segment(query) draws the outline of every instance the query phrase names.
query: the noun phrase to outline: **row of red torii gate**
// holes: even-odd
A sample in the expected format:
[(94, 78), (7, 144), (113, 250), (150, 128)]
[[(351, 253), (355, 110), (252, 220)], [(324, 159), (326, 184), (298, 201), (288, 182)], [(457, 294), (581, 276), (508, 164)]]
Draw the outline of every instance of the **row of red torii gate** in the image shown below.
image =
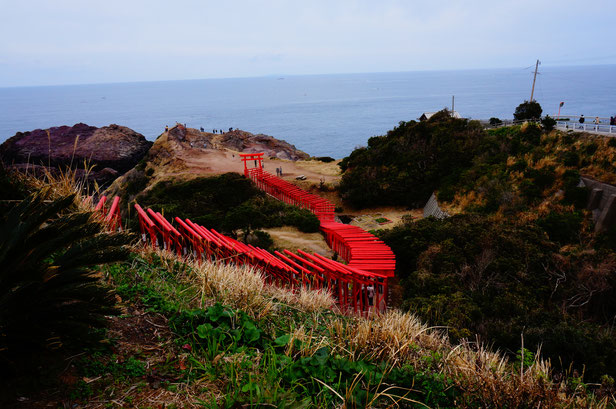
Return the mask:
[[(178, 256), (193, 257), (198, 261), (207, 260), (251, 266), (260, 271), (268, 284), (288, 288), (295, 291), (302, 287), (317, 290), (327, 290), (333, 295), (339, 308), (343, 311), (364, 314), (383, 312), (387, 307), (388, 279), (394, 276), (395, 256), (389, 247), (378, 238), (358, 227), (336, 222), (332, 203), (316, 195), (309, 193), (286, 181), (263, 170), (263, 153), (239, 154), (244, 164), (244, 174), (269, 195), (282, 201), (311, 211), (319, 218), (327, 243), (346, 263), (330, 260), (317, 253), (310, 254), (299, 249), (295, 253), (287, 250), (271, 252), (239, 241), (186, 219), (176, 217), (170, 222), (161, 213), (135, 205), (140, 227), (142, 240), (152, 245), (176, 252)], [(103, 195), (97, 206), (97, 210), (101, 211), (113, 229), (121, 227), (118, 198), (114, 199), (110, 208), (106, 209), (106, 199)]]

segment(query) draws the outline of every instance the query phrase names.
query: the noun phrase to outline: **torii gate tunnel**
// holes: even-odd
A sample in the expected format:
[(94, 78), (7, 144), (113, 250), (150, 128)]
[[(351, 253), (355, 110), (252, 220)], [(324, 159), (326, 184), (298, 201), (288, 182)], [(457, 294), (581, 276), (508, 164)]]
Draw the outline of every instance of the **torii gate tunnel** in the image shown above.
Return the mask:
[[(341, 223), (335, 221), (334, 204), (319, 196), (307, 192), (279, 177), (273, 175), (263, 170), (263, 153), (239, 154), (244, 164), (244, 170), (245, 176), (251, 178), (257, 186), (271, 196), (289, 204), (307, 209), (313, 213), (319, 218), (321, 225), (321, 230), (325, 235), (328, 245), (346, 261), (348, 265), (365, 271), (390, 277), (394, 277), (395, 265), (395, 256), (389, 247), (382, 240), (358, 227)], [(255, 166), (251, 168), (248, 163), (255, 160)]]
[(268, 194), (287, 203), (307, 209), (318, 217), (327, 242), (347, 264), (328, 259), (316, 253), (312, 254), (299, 250), (295, 253), (285, 250), (272, 253), (260, 248), (243, 243), (197, 224), (188, 219), (174, 218), (175, 227), (158, 212), (135, 205), (139, 220), (143, 242), (175, 252), (180, 256), (191, 256), (199, 260), (215, 260), (238, 265), (250, 265), (263, 272), (266, 283), (281, 286), (295, 291), (302, 287), (313, 289), (325, 289), (331, 292), (340, 308), (345, 311), (363, 314), (383, 312), (387, 307), (388, 279), (394, 275), (395, 257), (389, 247), (377, 237), (357, 227), (335, 222), (334, 205), (325, 199), (307, 192), (292, 184), (263, 170), (263, 153), (239, 154), (244, 164), (244, 175), (255, 182), (257, 186)]
[(281, 286), (295, 291), (302, 287), (316, 290), (321, 289), (328, 290), (334, 297), (338, 306), (344, 311), (364, 314), (380, 312), (386, 310), (387, 276), (371, 273), (328, 259), (316, 253), (310, 254), (300, 250), (295, 253), (285, 250), (272, 253), (260, 248), (239, 242), (212, 229), (207, 229), (187, 219), (175, 218), (176, 228), (159, 213), (135, 204), (140, 224), (143, 243), (149, 241), (151, 245), (160, 247), (174, 252), (179, 256), (191, 256), (200, 261), (204, 260), (221, 261), (228, 264), (249, 265), (261, 271), (267, 284)]

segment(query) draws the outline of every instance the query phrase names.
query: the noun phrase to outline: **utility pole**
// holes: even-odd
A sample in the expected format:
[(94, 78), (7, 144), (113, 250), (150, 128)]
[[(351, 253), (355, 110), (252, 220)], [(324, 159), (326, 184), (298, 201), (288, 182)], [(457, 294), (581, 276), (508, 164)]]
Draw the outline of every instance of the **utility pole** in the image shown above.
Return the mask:
[(455, 117), (454, 112), (455, 112), (454, 109), (454, 104), (455, 96), (452, 95), (452, 103), (451, 116), (454, 117)]
[(528, 102), (533, 102), (533, 98), (535, 85), (536, 79), (537, 74), (538, 66), (540, 63), (540, 62), (541, 61), (537, 60), (535, 69), (533, 83), (532, 87), (530, 101)]

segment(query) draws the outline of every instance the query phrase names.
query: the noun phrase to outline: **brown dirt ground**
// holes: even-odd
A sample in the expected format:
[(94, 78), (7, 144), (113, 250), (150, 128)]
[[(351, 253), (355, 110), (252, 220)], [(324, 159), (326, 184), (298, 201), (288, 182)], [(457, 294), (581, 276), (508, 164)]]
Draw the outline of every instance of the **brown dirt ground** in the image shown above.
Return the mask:
[[(360, 227), (366, 231), (384, 229), (390, 229), (402, 222), (403, 217), (410, 214), (414, 219), (419, 219), (423, 217), (423, 209), (414, 209), (410, 210), (400, 207), (378, 207), (380, 208), (365, 209), (358, 211), (345, 212), (346, 215), (353, 216), (353, 220), (350, 224)], [(375, 220), (381, 218), (385, 218), (391, 221), (381, 224)]]
[(323, 236), (319, 233), (303, 233), (294, 227), (286, 226), (285, 227), (265, 229), (263, 230), (269, 233), (274, 241), (274, 246), (281, 249), (285, 249), (294, 252), (298, 249), (311, 253), (317, 253), (325, 257), (331, 258), (333, 256), (333, 252), (328, 246)]
[[(211, 175), (232, 172), (243, 173), (244, 168), (239, 156), (239, 152), (227, 149), (193, 149), (182, 152), (180, 158), (185, 164), (187, 169), (172, 173), (177, 174), (189, 173), (193, 175)], [(276, 168), (283, 167), (283, 177), (285, 180), (294, 181), (296, 177), (302, 175), (306, 176), (307, 180), (313, 183), (319, 183), (322, 177), (326, 183), (337, 183), (340, 178), (340, 171), (337, 165), (338, 161), (334, 162), (326, 163), (314, 160), (308, 161), (293, 161), (274, 158), (264, 158), (264, 169), (272, 174), (276, 174)]]

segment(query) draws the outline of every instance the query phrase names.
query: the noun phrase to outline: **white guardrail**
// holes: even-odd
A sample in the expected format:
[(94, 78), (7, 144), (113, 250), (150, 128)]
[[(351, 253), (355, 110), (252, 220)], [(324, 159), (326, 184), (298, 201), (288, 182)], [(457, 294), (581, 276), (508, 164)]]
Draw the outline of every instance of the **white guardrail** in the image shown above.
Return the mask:
[(562, 130), (573, 130), (591, 132), (610, 134), (616, 135), (616, 126), (612, 125), (605, 124), (585, 123), (581, 123), (573, 121), (557, 121), (556, 128)]
[[(579, 123), (579, 116), (566, 116), (567, 120), (560, 120), (556, 119), (556, 129), (563, 130), (581, 131), (593, 133), (612, 135), (616, 136), (616, 125), (609, 125), (609, 121), (608, 118), (599, 118), (599, 124), (595, 123), (595, 118), (585, 118), (585, 123)], [(539, 120), (525, 121), (527, 120), (508, 120), (506, 119), (495, 125), (491, 125), (485, 120), (480, 120), (486, 129), (497, 128), (505, 126), (518, 125), (524, 122), (530, 122), (539, 123)]]

